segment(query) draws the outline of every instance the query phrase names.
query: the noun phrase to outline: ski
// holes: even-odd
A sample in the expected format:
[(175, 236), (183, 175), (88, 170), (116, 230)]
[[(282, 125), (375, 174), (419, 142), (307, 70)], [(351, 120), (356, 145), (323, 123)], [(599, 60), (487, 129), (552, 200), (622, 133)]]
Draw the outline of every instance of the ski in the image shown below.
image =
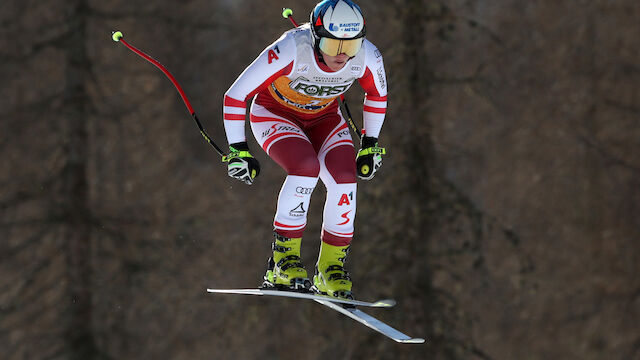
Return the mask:
[(426, 339), (420, 338), (415, 338), (405, 334), (377, 319), (354, 307), (345, 307), (330, 301), (314, 299), (315, 301), (321, 304), (339, 312), (378, 332), (399, 343), (420, 344), (424, 343)]
[(378, 300), (373, 302), (336, 298), (324, 295), (312, 293), (279, 290), (259, 289), (216, 289), (208, 288), (206, 292), (213, 293), (240, 294), (264, 296), (275, 296), (295, 298), (323, 301), (331, 303), (339, 303), (353, 306), (376, 307), (388, 308), (392, 307), (396, 304), (396, 300), (388, 299)]

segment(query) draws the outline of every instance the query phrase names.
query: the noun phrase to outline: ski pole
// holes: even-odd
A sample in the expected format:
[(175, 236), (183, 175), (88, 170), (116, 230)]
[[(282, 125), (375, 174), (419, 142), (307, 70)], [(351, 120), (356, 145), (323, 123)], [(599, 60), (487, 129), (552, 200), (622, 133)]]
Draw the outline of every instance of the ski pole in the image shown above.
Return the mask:
[[(347, 117), (348, 123), (353, 131), (358, 136), (364, 135), (364, 128), (361, 133), (353, 119), (345, 98), (342, 93), (339, 97), (339, 102), (344, 107)], [(293, 17), (293, 11), (289, 8), (283, 8), (282, 16), (290, 20), (295, 27), (299, 26)]]
[(161, 70), (170, 80), (177, 90), (189, 112), (195, 121), (199, 129), (201, 134), (208, 143), (217, 151), (219, 155), (224, 157), (226, 154), (215, 143), (206, 132), (203, 127), (180, 85), (173, 76), (163, 65), (142, 51), (136, 48), (124, 40), (122, 32), (118, 31), (114, 31), (112, 34), (112, 38), (115, 42), (119, 42), (126, 46), (130, 50), (151, 63)]

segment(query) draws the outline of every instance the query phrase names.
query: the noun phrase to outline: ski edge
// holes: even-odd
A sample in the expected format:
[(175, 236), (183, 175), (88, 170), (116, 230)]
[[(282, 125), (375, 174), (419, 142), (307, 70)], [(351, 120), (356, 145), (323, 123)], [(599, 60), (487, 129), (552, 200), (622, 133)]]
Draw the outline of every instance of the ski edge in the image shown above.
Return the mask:
[(328, 301), (334, 303), (340, 303), (359, 306), (383, 308), (390, 308), (396, 305), (396, 301), (392, 299), (383, 299), (372, 302), (335, 298), (330, 297), (323, 295), (316, 294), (287, 291), (263, 289), (220, 289), (206, 288), (207, 292), (213, 293), (239, 294), (265, 296), (263, 295), (272, 296), (276, 296), (314, 300)]
[(389, 338), (399, 343), (410, 344), (423, 344), (426, 340), (423, 338), (415, 338), (405, 334), (378, 319), (356, 308), (347, 309), (337, 304), (323, 300), (314, 300), (317, 302), (341, 313), (380, 333)]

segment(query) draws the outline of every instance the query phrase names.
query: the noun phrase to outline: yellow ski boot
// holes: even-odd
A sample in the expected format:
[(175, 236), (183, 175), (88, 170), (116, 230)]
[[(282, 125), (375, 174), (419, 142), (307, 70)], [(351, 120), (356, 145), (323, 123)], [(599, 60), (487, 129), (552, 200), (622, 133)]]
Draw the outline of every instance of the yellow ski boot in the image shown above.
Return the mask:
[(307, 272), (301, 261), (300, 251), (302, 238), (287, 238), (281, 235), (275, 234), (275, 241), (272, 245), (273, 255), (269, 260), (268, 268), (261, 288), (275, 288), (281, 290), (309, 291), (311, 286), (311, 281), (309, 280)]
[(320, 253), (316, 267), (316, 273), (313, 279), (314, 284), (312, 290), (320, 294), (349, 299), (353, 299), (353, 295), (351, 291), (352, 287), (352, 283), (350, 278), (348, 272), (344, 270), (344, 263), (349, 250), (349, 246), (334, 246), (321, 241)]

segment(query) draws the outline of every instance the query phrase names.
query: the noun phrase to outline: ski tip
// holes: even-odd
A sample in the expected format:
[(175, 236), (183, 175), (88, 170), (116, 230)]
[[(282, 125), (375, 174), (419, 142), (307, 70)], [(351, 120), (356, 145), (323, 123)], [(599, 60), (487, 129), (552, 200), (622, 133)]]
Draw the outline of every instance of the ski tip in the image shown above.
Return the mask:
[(413, 344), (421, 344), (425, 343), (425, 339), (421, 338), (409, 338), (411, 339), (398, 340), (396, 341), (400, 343)]
[(237, 293), (235, 294), (255, 293), (261, 291), (258, 289), (222, 289), (206, 288), (207, 292), (214, 293)]
[(375, 302), (372, 306), (375, 307), (393, 307), (396, 305), (396, 301), (392, 299), (383, 299)]

